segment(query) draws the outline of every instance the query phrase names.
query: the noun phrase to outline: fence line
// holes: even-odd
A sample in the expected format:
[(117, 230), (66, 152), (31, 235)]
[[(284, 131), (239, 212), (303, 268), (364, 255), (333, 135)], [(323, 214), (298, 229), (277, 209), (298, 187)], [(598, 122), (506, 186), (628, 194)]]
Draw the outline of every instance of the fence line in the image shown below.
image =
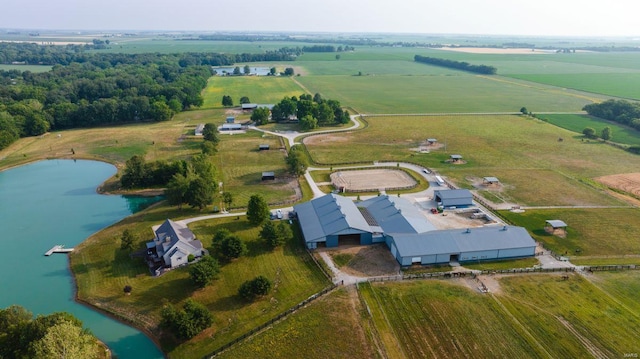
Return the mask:
[(598, 266), (585, 266), (583, 267), (583, 271), (593, 272), (596, 271), (606, 271), (627, 270), (636, 270), (640, 269), (640, 266), (634, 265), (602, 265)]
[(255, 334), (260, 331), (270, 326), (276, 322), (286, 317), (302, 307), (317, 299), (330, 292), (338, 286), (332, 285), (313, 295), (303, 301), (283, 312), (274, 318), (263, 324), (247, 332), (228, 343), (208, 354), (203, 357), (207, 359), (215, 357), (224, 351), (236, 344)]

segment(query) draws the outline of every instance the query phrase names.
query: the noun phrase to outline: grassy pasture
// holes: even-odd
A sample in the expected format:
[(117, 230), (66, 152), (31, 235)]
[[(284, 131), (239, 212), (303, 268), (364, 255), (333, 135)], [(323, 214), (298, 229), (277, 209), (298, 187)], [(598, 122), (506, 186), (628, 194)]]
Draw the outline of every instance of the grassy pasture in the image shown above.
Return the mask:
[(389, 356), (395, 358), (410, 358), (429, 357), (448, 358), (471, 357), (519, 357), (526, 353), (531, 357), (538, 357), (536, 347), (521, 333), (522, 329), (506, 319), (499, 306), (487, 297), (473, 292), (468, 288), (442, 281), (433, 280), (411, 282), (376, 284), (359, 284), (359, 291), (370, 311), (377, 330)]
[[(640, 211), (636, 208), (612, 208), (610, 209), (550, 209), (528, 210), (522, 213), (515, 213), (507, 211), (500, 211), (501, 215), (517, 225), (527, 228), (534, 238), (543, 243), (548, 248), (559, 254), (567, 253), (571, 259), (579, 259), (581, 264), (589, 264), (589, 259), (599, 260), (593, 264), (605, 264), (604, 260), (611, 264), (618, 264), (624, 255), (640, 255), (640, 243), (637, 239), (637, 234), (640, 229)], [(561, 219), (568, 225), (566, 238), (550, 235), (544, 231), (545, 221), (551, 219)], [(639, 259), (635, 258), (633, 262), (638, 263)], [(581, 252), (576, 252), (577, 248)]]
[[(194, 211), (186, 210), (182, 212), (164, 207), (157, 207), (133, 216), (98, 233), (77, 247), (71, 259), (71, 266), (78, 280), (80, 298), (101, 307), (133, 320), (139, 326), (156, 331), (162, 304), (168, 299), (171, 303), (178, 304), (190, 297), (206, 305), (213, 313), (215, 320), (213, 326), (191, 340), (179, 345), (170, 341), (163, 342), (163, 349), (173, 358), (189, 358), (200, 357), (270, 319), (325, 287), (328, 282), (303, 248), (301, 240), (297, 237), (282, 247), (272, 251), (258, 238), (259, 227), (251, 227), (245, 219), (238, 220), (234, 218), (196, 222), (189, 226), (206, 248), (210, 248), (212, 235), (218, 228), (227, 228), (245, 241), (248, 249), (247, 255), (231, 262), (223, 262), (219, 277), (210, 287), (196, 291), (190, 280), (187, 268), (176, 269), (158, 278), (151, 277), (141, 259), (131, 259), (119, 247), (119, 238), (124, 228), (130, 228), (140, 237), (138, 248), (153, 237), (151, 226), (160, 223), (166, 218), (177, 219), (195, 215)], [(237, 295), (239, 284), (259, 274), (265, 275), (274, 282), (274, 287), (268, 297), (248, 304)], [(131, 296), (124, 296), (121, 289), (126, 285), (130, 285), (134, 288)]]
[(592, 283), (603, 291), (607, 293), (618, 301), (630, 311), (635, 313), (637, 318), (640, 311), (640, 303), (637, 299), (637, 295), (640, 291), (640, 271), (620, 271), (618, 272), (598, 272), (588, 278)]
[[(592, 102), (588, 97), (576, 95), (550, 87), (508, 80), (498, 76), (480, 76), (460, 73), (455, 75), (410, 76), (393, 75), (371, 76), (303, 76), (296, 79), (313, 93), (318, 92), (329, 98), (337, 99), (362, 113), (392, 114), (399, 113), (478, 112), (517, 112), (523, 105), (536, 111), (578, 111), (585, 105)], [(433, 70), (439, 72), (443, 70)]]
[(298, 96), (305, 92), (291, 78), (287, 77), (246, 76), (230, 77), (214, 76), (209, 79), (208, 85), (202, 93), (204, 100), (203, 109), (210, 108), (221, 107), (222, 95), (230, 95), (233, 99), (235, 105), (240, 106), (239, 101), (242, 96), (247, 96), (253, 103), (276, 103), (286, 96)]
[[(635, 172), (640, 164), (640, 157), (602, 143), (590, 142), (581, 142), (581, 135), (529, 117), (503, 115), (499, 116), (483, 115), (447, 116), (408, 116), (368, 117), (369, 127), (363, 130), (346, 133), (323, 135), (309, 139), (305, 142), (314, 159), (322, 163), (335, 163), (349, 161), (355, 158), (363, 161), (402, 160), (416, 162), (438, 170), (444, 174), (456, 177), (456, 171), (479, 169), (478, 175), (487, 176), (496, 169), (549, 169), (560, 172), (570, 178), (589, 178), (607, 174)], [(410, 150), (429, 137), (436, 137), (441, 144), (446, 143), (447, 147), (434, 150), (426, 155)], [(452, 165), (444, 162), (451, 154), (461, 154), (467, 163), (463, 165)], [(564, 138), (562, 142), (557, 141), (559, 137)]]
[[(256, 131), (250, 131), (245, 134), (233, 135), (220, 135), (221, 141), (218, 147), (217, 161), (216, 165), (221, 171), (220, 181), (224, 183), (224, 190), (232, 193), (234, 199), (232, 207), (246, 206), (251, 195), (260, 194), (270, 203), (276, 203), (290, 198), (296, 194), (294, 188), (284, 185), (280, 180), (263, 182), (260, 175), (264, 171), (274, 171), (277, 179), (287, 175), (287, 170), (285, 162), (285, 152), (281, 149), (281, 140), (275, 136), (265, 135)], [(270, 144), (270, 151), (258, 151), (259, 144)]]
[[(223, 353), (219, 358), (257, 358), (261, 357), (278, 358), (291, 358), (298, 357), (323, 359), (328, 358), (372, 358), (371, 347), (363, 333), (361, 313), (355, 312), (350, 302), (349, 295), (345, 289), (339, 289), (301, 309), (283, 321), (275, 324), (269, 329), (255, 336)], [(363, 311), (358, 302), (358, 310)]]
[(638, 100), (640, 99), (640, 90), (637, 85), (640, 81), (640, 73), (636, 72), (632, 73), (599, 73), (577, 74), (573, 73), (567, 74), (511, 74), (510, 76), (515, 78), (560, 87), (624, 98)]
[(545, 114), (537, 116), (552, 124), (581, 134), (583, 129), (587, 127), (594, 128), (599, 135), (604, 127), (610, 127), (613, 135), (611, 141), (618, 143), (630, 145), (640, 145), (640, 131), (612, 122), (586, 115), (568, 114)]
[[(637, 339), (640, 335), (639, 317), (636, 305), (632, 307), (625, 306), (618, 300), (613, 298), (606, 288), (600, 289), (579, 275), (572, 275), (569, 280), (561, 280), (558, 276), (546, 275), (522, 276), (505, 277), (499, 280), (505, 294), (497, 294), (496, 297), (513, 318), (522, 324), (537, 341), (553, 357), (591, 357), (597, 355), (608, 357), (621, 357), (625, 353), (633, 353), (637, 351)], [(613, 293), (614, 297), (619, 295), (619, 291)]]

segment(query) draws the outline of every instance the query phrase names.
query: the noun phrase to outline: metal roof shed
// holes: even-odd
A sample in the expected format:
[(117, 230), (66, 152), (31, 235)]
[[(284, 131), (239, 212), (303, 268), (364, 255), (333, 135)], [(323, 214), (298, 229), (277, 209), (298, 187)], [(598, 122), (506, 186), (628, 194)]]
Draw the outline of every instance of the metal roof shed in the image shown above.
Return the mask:
[(561, 220), (546, 220), (546, 224), (550, 226), (555, 229), (556, 228), (563, 228), (567, 227), (567, 224)]
[(467, 207), (473, 205), (473, 195), (469, 190), (465, 189), (456, 189), (452, 190), (434, 190), (434, 197), (437, 202), (441, 202), (444, 208), (459, 207)]

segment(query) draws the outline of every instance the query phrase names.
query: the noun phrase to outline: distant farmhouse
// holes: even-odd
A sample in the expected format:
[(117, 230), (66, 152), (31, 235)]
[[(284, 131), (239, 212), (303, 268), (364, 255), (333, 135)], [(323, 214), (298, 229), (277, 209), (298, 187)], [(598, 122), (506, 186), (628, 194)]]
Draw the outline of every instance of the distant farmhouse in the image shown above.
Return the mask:
[(536, 243), (524, 228), (512, 226), (496, 226), (466, 229), (457, 229), (437, 230), (413, 204), (402, 198), (382, 195), (357, 203), (336, 194), (329, 194), (308, 202), (294, 206), (302, 231), (307, 248), (314, 249), (319, 246), (336, 247), (342, 244), (362, 244), (385, 243), (400, 265), (449, 263), (455, 261), (473, 261), (535, 256)]
[(177, 267), (187, 263), (191, 254), (194, 259), (202, 256), (207, 253), (202, 244), (188, 228), (169, 219), (168, 219), (155, 230), (154, 229), (155, 239), (147, 244), (147, 251), (146, 256), (149, 267), (156, 275), (160, 274), (164, 269)]

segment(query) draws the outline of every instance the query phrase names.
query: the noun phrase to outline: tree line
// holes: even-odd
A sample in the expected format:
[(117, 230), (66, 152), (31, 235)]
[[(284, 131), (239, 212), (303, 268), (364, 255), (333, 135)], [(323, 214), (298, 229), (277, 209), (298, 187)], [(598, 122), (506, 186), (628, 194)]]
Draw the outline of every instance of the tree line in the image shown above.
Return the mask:
[(623, 100), (609, 100), (599, 103), (589, 104), (583, 107), (583, 110), (587, 112), (589, 115), (616, 122), (629, 126), (637, 130), (640, 130), (640, 104)]
[(461, 70), (475, 73), (492, 75), (497, 73), (497, 68), (492, 66), (484, 65), (473, 65), (466, 62), (463, 62), (441, 58), (427, 57), (419, 55), (415, 55), (413, 59), (417, 62)]

